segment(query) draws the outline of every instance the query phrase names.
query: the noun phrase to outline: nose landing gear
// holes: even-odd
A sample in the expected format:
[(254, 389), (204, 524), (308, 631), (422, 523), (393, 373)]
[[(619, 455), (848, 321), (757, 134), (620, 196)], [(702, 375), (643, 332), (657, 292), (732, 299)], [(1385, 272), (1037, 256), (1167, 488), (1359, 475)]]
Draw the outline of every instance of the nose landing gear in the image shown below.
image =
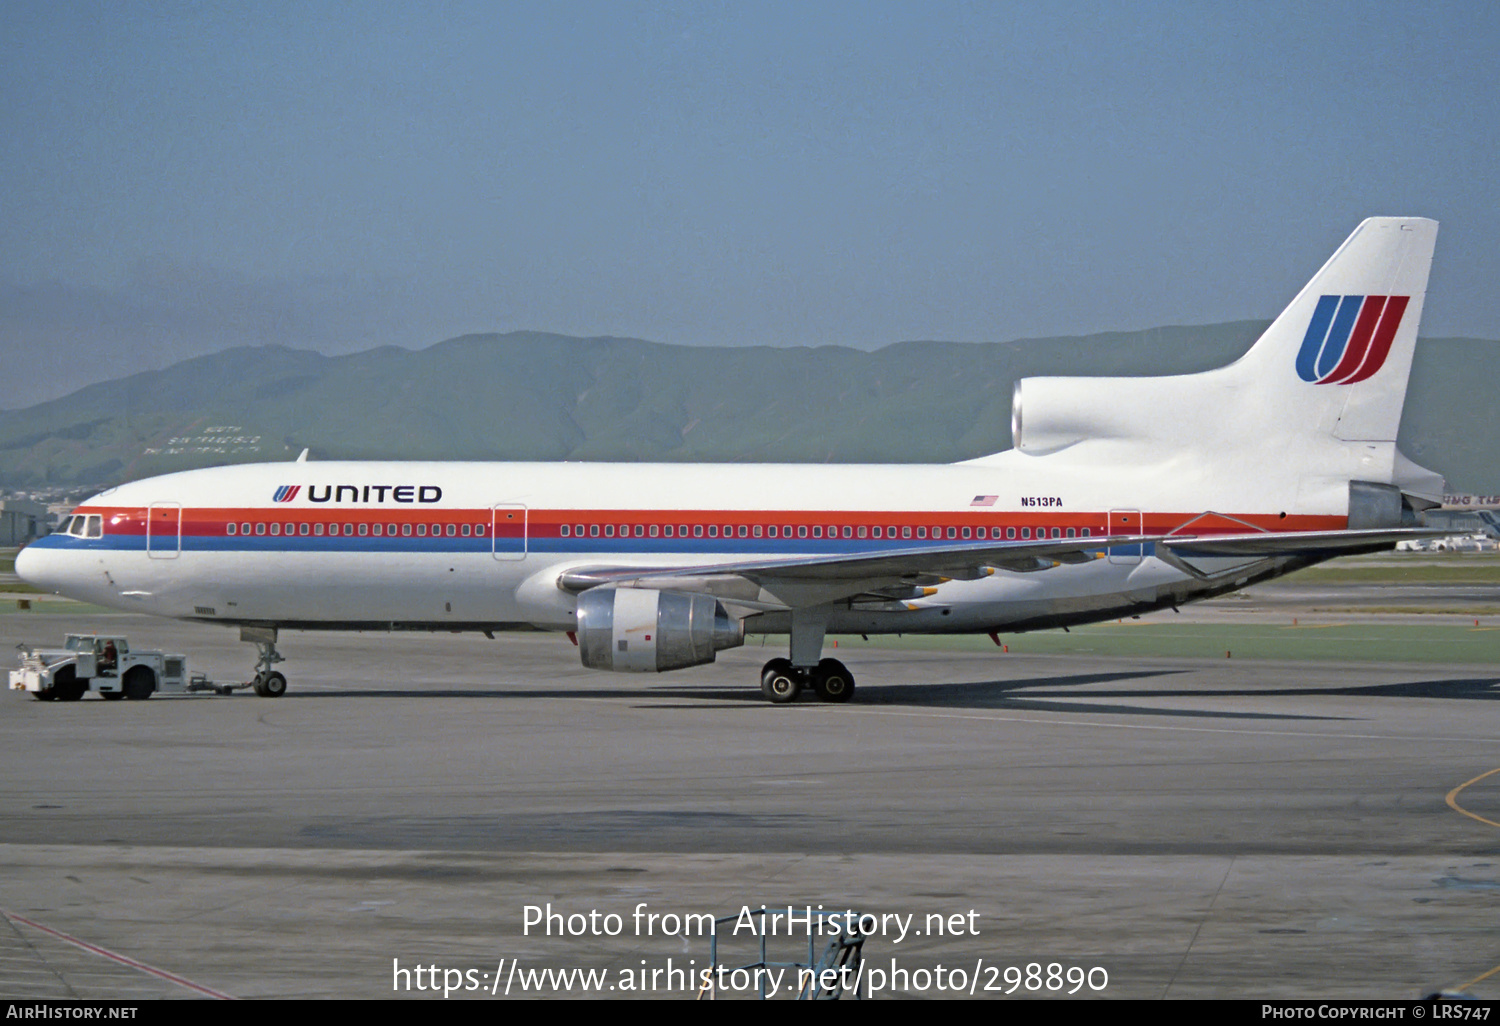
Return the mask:
[(285, 676), (271, 668), (277, 663), (284, 661), (284, 657), (276, 649), (277, 629), (273, 628), (241, 628), (241, 640), (256, 644), (259, 655), (256, 672), (250, 687), (258, 697), (281, 697), (286, 692), (287, 684)]

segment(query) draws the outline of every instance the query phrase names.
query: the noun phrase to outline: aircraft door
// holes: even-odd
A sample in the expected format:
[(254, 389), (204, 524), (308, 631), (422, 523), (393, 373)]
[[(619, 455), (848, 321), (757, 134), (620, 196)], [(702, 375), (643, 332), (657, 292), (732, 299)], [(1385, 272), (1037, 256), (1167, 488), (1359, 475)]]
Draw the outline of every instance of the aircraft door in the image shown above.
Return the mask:
[[(1111, 536), (1144, 534), (1143, 519), (1139, 510), (1110, 510), (1108, 515), (1109, 519), (1108, 532)], [(1143, 554), (1143, 544), (1112, 546), (1108, 551), (1108, 559), (1111, 564), (1130, 565), (1141, 563)]]
[(521, 504), (496, 504), (492, 509), (492, 523), (491, 527), (492, 553), (496, 560), (523, 560), (527, 554), (527, 507)]
[(181, 506), (176, 503), (151, 503), (147, 511), (146, 538), (147, 553), (150, 558), (161, 559), (177, 558), (181, 550)]

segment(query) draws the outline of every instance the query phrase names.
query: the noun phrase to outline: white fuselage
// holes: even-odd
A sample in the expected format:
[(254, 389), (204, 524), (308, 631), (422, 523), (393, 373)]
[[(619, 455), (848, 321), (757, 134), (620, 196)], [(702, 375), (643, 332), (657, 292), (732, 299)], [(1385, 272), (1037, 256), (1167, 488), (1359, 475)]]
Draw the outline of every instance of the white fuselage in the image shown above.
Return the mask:
[[(574, 629), (576, 595), (558, 586), (563, 572), (592, 567), (699, 567), (794, 557), (886, 552), (983, 540), (1169, 533), (1185, 526), (1289, 531), (1338, 528), (1346, 518), (1334, 488), (1311, 503), (1273, 488), (1194, 497), (1203, 486), (1168, 467), (1073, 468), (1013, 451), (973, 463), (949, 465), (551, 464), (316, 462), (225, 467), (179, 473), (123, 485), (89, 499), (76, 512), (101, 517), (99, 538), (52, 535), (22, 552), (17, 572), (43, 587), (85, 601), (172, 617), (229, 623), (332, 629)], [(956, 632), (1080, 622), (1228, 590), (1219, 576), (1190, 573), (1152, 554), (1149, 546), (1101, 552), (1089, 563), (1026, 573), (1001, 570), (981, 580), (940, 582), (933, 593), (894, 601), (876, 596), (834, 603), (827, 625), (832, 632)], [(786, 631), (789, 618), (764, 594), (746, 626), (753, 633)]]

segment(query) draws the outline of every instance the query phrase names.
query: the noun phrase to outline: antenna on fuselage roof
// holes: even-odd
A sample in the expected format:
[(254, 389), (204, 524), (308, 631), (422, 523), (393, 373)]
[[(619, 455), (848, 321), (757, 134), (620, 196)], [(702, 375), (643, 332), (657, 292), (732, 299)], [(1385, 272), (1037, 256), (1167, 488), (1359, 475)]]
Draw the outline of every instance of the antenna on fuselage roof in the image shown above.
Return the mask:
[(307, 462), (310, 450), (309, 448), (304, 448), (294, 462), (303, 463)]

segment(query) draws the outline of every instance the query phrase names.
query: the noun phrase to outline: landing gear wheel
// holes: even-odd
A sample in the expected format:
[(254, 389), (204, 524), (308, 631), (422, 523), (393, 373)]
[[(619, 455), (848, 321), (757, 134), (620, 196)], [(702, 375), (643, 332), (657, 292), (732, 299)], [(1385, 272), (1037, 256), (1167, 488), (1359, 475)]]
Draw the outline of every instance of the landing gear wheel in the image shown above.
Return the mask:
[(273, 671), (262, 678), (258, 677), (259, 682), (256, 688), (256, 692), (259, 696), (272, 698), (284, 696), (287, 685), (286, 678), (281, 673)]
[(72, 671), (65, 668), (54, 679), (54, 684), (52, 690), (55, 700), (66, 702), (78, 701), (88, 689), (88, 678), (78, 679)]
[(144, 700), (150, 698), (155, 689), (155, 678), (153, 673), (149, 668), (142, 666), (137, 666), (126, 673), (122, 681), (122, 689), (126, 698), (133, 700)]
[(122, 691), (101, 691), (100, 693), (103, 698), (108, 701), (117, 701), (122, 699), (125, 697)]
[(783, 704), (795, 701), (800, 694), (803, 684), (803, 674), (794, 668), (789, 659), (772, 659), (764, 666), (761, 677), (761, 689), (764, 696), (773, 704)]
[(54, 700), (56, 696), (55, 688), (47, 687), (38, 690), (32, 693), (34, 698), (39, 701), (49, 702)]
[(851, 698), (855, 688), (854, 677), (840, 661), (833, 659), (823, 659), (811, 673), (812, 685), (817, 696), (821, 701), (835, 703), (846, 702)]

